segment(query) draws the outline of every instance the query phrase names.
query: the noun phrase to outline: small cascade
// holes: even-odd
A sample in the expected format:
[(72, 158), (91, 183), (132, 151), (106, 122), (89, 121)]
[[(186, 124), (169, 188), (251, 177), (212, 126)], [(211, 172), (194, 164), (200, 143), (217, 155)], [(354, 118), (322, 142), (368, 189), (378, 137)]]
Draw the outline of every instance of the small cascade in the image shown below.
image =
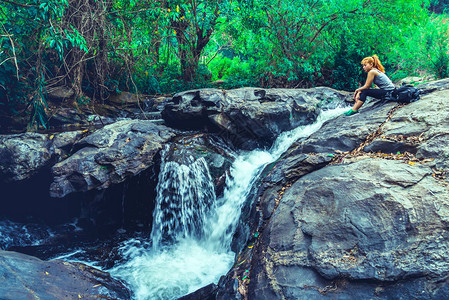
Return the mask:
[(153, 224), (151, 236), (154, 248), (164, 245), (170, 245), (181, 238), (192, 237), (198, 239), (204, 238), (204, 224), (207, 220), (212, 207), (216, 201), (214, 188), (207, 164), (203, 157), (195, 158), (191, 155), (183, 158), (185, 164), (180, 164), (174, 161), (167, 161), (167, 155), (169, 151), (169, 145), (162, 152), (162, 161), (157, 190), (156, 206), (154, 212)]
[(217, 200), (216, 214), (216, 218), (209, 219), (206, 225), (208, 236), (208, 243), (212, 249), (220, 249), (230, 251), (231, 242), (237, 225), (239, 221), (241, 209), (245, 201), (248, 197), (254, 182), (265, 165), (273, 160), (272, 154), (265, 151), (255, 150), (250, 152), (245, 152), (237, 157), (230, 171), (231, 176), (227, 180), (225, 189), (222, 197)]
[[(123, 242), (118, 249), (122, 261), (107, 271), (113, 276), (125, 281), (138, 300), (157, 299), (176, 299), (211, 283), (218, 283), (219, 278), (228, 272), (235, 260), (235, 253), (231, 251), (231, 242), (240, 218), (242, 208), (260, 174), (266, 165), (275, 161), (288, 149), (293, 142), (306, 138), (321, 128), (324, 122), (337, 116), (347, 109), (338, 106), (322, 112), (315, 123), (305, 126), (301, 126), (291, 131), (281, 134), (270, 149), (266, 150), (243, 151), (236, 157), (226, 180), (226, 186), (221, 197), (216, 200), (213, 181), (206, 160), (201, 157), (196, 157), (173, 146), (164, 148), (161, 154), (161, 165), (158, 179), (156, 203), (153, 215), (152, 233), (150, 237), (136, 237)], [(89, 261), (93, 266), (96, 262)]]

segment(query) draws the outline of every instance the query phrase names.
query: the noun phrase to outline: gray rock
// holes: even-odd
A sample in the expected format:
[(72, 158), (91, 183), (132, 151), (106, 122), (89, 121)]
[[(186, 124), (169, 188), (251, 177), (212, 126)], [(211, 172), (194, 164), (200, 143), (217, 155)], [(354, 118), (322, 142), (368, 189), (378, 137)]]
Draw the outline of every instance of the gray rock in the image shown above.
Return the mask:
[(405, 84), (413, 84), (411, 85), (418, 84), (422, 84), (426, 83), (430, 81), (435, 81), (435, 77), (433, 76), (428, 75), (426, 76), (421, 77), (415, 76), (407, 77), (399, 80), (396, 82), (394, 83), (398, 86), (401, 86)]
[[(392, 282), (420, 277), (444, 278), (449, 270), (449, 261), (446, 255), (449, 243), (446, 223), (449, 219), (449, 191), (432, 177), (432, 171), (427, 165), (411, 166), (402, 162), (377, 159), (365, 159), (351, 164), (329, 166), (304, 176), (287, 189), (266, 230), (262, 234), (266, 236), (259, 246), (258, 253), (264, 256), (253, 259), (253, 268), (260, 271), (253, 275), (249, 287), (249, 295), (271, 294), (280, 299), (298, 299), (288, 295), (322, 297), (317, 288), (300, 294), (308, 285), (324, 289), (332, 280), (345, 279), (353, 283), (359, 280), (373, 280), (381, 282)], [(332, 295), (342, 293), (350, 300), (351, 291), (341, 287)], [(375, 285), (366, 291), (365, 297), (374, 297)], [(437, 288), (426, 293), (434, 293)]]
[(0, 136), (0, 175), (3, 181), (9, 182), (12, 181), (18, 181), (26, 179), (37, 173), (41, 169), (47, 166), (51, 163), (52, 156), (52, 152), (50, 148), (51, 143), (47, 135), (36, 133), (23, 133), (25, 134), (5, 135)]
[[(55, 128), (67, 130), (71, 130), (85, 128), (88, 126), (97, 126), (101, 127), (107, 124), (113, 123), (115, 120), (114, 118), (106, 116), (101, 116), (89, 111), (82, 112), (76, 109), (70, 108), (61, 108), (54, 113), (49, 120), (49, 125), (51, 128)], [(107, 115), (113, 116), (118, 114), (117, 112), (109, 111)]]
[(167, 125), (186, 130), (191, 129), (213, 131), (230, 138), (237, 147), (246, 148), (256, 145), (270, 145), (282, 131), (293, 129), (299, 125), (309, 124), (315, 120), (319, 110), (319, 106), (337, 99), (341, 101), (347, 98), (346, 94), (327, 88), (318, 88), (305, 90), (293, 89), (272, 89), (243, 88), (234, 90), (225, 91), (214, 89), (193, 90), (176, 94), (163, 110), (162, 115)]
[(31, 178), (43, 170), (50, 168), (54, 164), (58, 161), (67, 157), (76, 141), (85, 136), (85, 132), (79, 131), (69, 131), (60, 133), (50, 134), (28, 133), (12, 135), (6, 135), (0, 136), (0, 173), (1, 181), (6, 182), (20, 181)]
[(112, 184), (123, 182), (126, 178), (136, 175), (154, 164), (153, 159), (162, 147), (163, 143), (174, 137), (174, 132), (164, 126), (158, 126), (147, 120), (124, 120), (106, 126), (81, 140), (74, 145), (75, 152), (68, 158), (58, 163), (52, 167), (53, 181), (50, 187), (50, 196), (55, 197), (63, 197), (73, 192), (107, 188)]
[(380, 106), (378, 101), (371, 101), (361, 109), (361, 113), (348, 117), (344, 116), (340, 116), (323, 124), (320, 130), (306, 138), (295, 142), (281, 157), (275, 164), (267, 167), (261, 187), (258, 192), (265, 219), (269, 216), (274, 208), (274, 197), (269, 195), (277, 195), (282, 187), (291, 182), (330, 163), (338, 153), (349, 151), (354, 149), (366, 140), (369, 135), (377, 130), (386, 120), (388, 111), (398, 104), (390, 103)]
[(143, 100), (141, 96), (132, 93), (126, 92), (122, 92), (118, 94), (111, 96), (109, 99), (110, 102), (118, 104), (136, 104), (140, 101), (141, 103)]
[(61, 101), (65, 99), (67, 99), (73, 96), (74, 94), (74, 90), (71, 88), (64, 86), (56, 86), (58, 87), (49, 88), (47, 91), (47, 93), (48, 97), (54, 100), (58, 100)]
[(370, 101), (361, 108), (359, 113), (349, 117), (345, 116), (340, 116), (323, 124), (321, 129), (303, 141), (299, 141), (294, 144), (289, 151), (294, 151), (294, 153), (318, 153), (335, 154), (335, 151), (341, 151), (343, 152), (352, 150), (362, 143), (372, 132), (374, 132), (386, 121), (388, 113), (398, 103), (386, 103), (380, 106), (379, 101)]
[(234, 161), (236, 154), (234, 150), (228, 147), (225, 141), (218, 137), (212, 135), (202, 134), (179, 136), (173, 140), (169, 147), (165, 161), (175, 162), (180, 165), (184, 165), (189, 166), (197, 160), (203, 158), (207, 164), (209, 172), (214, 184), (216, 195), (220, 195), (222, 193), (225, 186), (225, 181), (232, 163)]
[(114, 279), (107, 273), (80, 263), (67, 262), (59, 260), (43, 261), (34, 257), (19, 253), (0, 250), (0, 272), (1, 276), (0, 293), (0, 298), (13, 300), (26, 299), (97, 299), (101, 298), (114, 299), (132, 299), (129, 290), (119, 281)]
[(70, 131), (66, 132), (63, 132), (55, 134), (50, 136), (53, 142), (53, 147), (56, 149), (68, 149), (72, 147), (75, 143), (77, 141), (83, 137), (84, 133), (83, 131)]
[[(364, 151), (380, 151), (385, 153), (399, 151), (407, 151), (412, 153), (416, 153), (417, 157), (423, 159), (427, 158), (434, 159), (434, 166), (441, 169), (447, 169), (449, 166), (448, 160), (449, 154), (449, 147), (447, 142), (449, 138), (449, 107), (445, 105), (448, 95), (447, 91), (443, 90), (426, 95), (420, 100), (412, 103), (403, 107), (395, 113), (390, 121), (383, 126), (383, 132), (381, 136), (373, 141), (373, 145), (371, 145)], [(408, 138), (403, 142), (389, 141), (383, 137), (400, 136)]]
[(447, 90), (449, 87), (449, 79), (447, 78), (445, 79), (443, 79), (429, 82), (417, 85), (416, 87), (422, 90), (423, 94), (427, 94), (442, 90)]

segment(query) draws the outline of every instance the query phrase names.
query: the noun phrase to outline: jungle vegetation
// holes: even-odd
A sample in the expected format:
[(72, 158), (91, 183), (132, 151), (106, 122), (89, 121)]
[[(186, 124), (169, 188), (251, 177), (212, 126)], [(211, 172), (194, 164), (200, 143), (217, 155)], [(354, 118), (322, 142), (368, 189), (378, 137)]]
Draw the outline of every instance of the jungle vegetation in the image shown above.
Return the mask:
[(59, 86), (65, 86), (74, 90), (73, 103), (82, 105), (108, 102), (109, 96), (122, 91), (149, 95), (168, 94), (192, 88), (213, 87), (220, 81), (220, 87), (229, 89), (246, 86), (302, 88), (316, 86), (327, 86), (342, 90), (354, 91), (364, 79), (360, 63), (363, 57), (377, 54), (383, 62), (389, 76), (394, 80), (410, 76), (432, 76), (440, 79), (448, 76), (448, 18), (449, 0), (137, 0), (0, 0), (0, 110), (11, 115), (28, 112), (31, 124), (46, 125), (47, 106), (47, 90)]

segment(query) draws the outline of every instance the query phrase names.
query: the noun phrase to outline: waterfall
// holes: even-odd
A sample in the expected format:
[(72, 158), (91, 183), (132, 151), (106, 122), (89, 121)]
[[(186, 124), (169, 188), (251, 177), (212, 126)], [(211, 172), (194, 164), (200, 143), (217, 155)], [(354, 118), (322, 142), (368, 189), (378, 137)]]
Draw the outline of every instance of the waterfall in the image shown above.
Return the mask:
[(212, 182), (207, 165), (202, 158), (189, 157), (184, 165), (166, 160), (167, 148), (163, 153), (158, 188), (157, 202), (154, 215), (152, 241), (133, 239), (126, 241), (120, 249), (125, 262), (109, 270), (110, 274), (121, 278), (129, 284), (137, 299), (175, 299), (210, 283), (215, 282), (231, 268), (235, 255), (230, 249), (231, 240), (240, 217), (241, 209), (260, 173), (266, 165), (278, 159), (282, 153), (286, 151), (291, 144), (299, 139), (308, 137), (319, 129), (325, 121), (340, 115), (346, 108), (334, 108), (322, 112), (315, 123), (281, 134), (269, 150), (258, 150), (241, 152), (235, 160), (230, 170), (230, 174), (222, 198), (215, 199)]
[(216, 200), (213, 182), (206, 162), (203, 157), (196, 159), (192, 155), (182, 158), (187, 164), (180, 164), (176, 162), (165, 160), (169, 150), (168, 144), (162, 152), (162, 161), (157, 190), (156, 207), (154, 212), (154, 216), (151, 237), (153, 243), (153, 247), (157, 248), (163, 245), (169, 245), (181, 238), (192, 237), (200, 240), (204, 235), (204, 224), (207, 220), (211, 209), (215, 204)]

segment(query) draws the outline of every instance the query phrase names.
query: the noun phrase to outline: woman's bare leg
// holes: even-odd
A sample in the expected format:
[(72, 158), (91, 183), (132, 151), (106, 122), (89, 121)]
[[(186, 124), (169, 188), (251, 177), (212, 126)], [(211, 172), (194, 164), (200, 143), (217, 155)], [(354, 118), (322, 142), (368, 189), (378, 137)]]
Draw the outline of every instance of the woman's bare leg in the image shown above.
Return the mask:
[(357, 111), (364, 103), (363, 101), (357, 100), (356, 101), (352, 109), (353, 111)]

